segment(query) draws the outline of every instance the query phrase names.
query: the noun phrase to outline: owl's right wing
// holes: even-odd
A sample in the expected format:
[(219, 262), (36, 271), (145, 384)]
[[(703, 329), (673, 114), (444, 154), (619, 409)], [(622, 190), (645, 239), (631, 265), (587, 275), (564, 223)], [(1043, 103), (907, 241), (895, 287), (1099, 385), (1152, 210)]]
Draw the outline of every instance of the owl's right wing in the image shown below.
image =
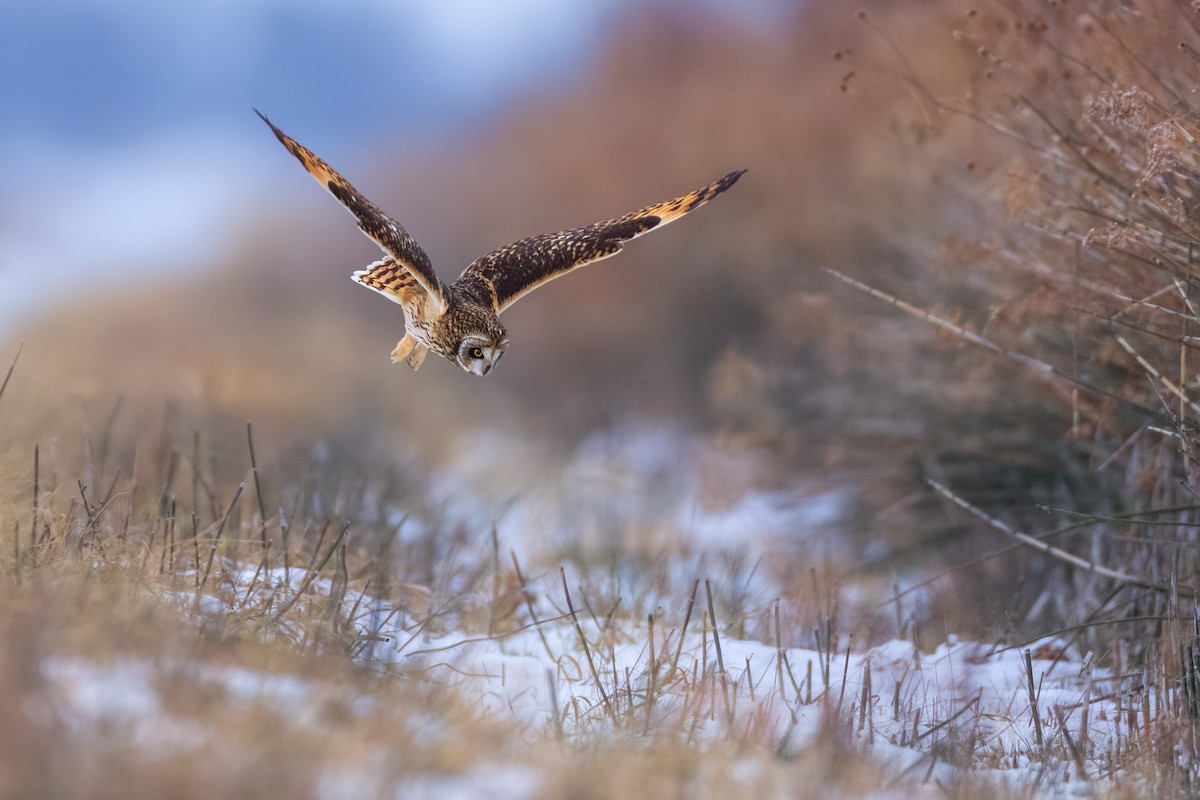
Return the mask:
[(475, 260), (453, 284), (481, 298), (490, 299), (494, 312), (500, 313), (532, 290), (579, 267), (610, 257), (620, 252), (626, 242), (680, 218), (731, 187), (746, 170), (737, 170), (702, 188), (671, 200), (652, 205), (611, 220), (555, 233), (532, 236), (504, 247)]
[(427, 316), (424, 310), (424, 301), (428, 298), (428, 294), (417, 281), (412, 272), (390, 255), (352, 273), (352, 280), (382, 295), (403, 307), (409, 319), (421, 319)]
[[(448, 305), (446, 287), (437, 276), (427, 255), (403, 227), (367, 199), (344, 178), (321, 159), (280, 130), (264, 114), (254, 110), (271, 129), (278, 139), (319, 183), (327, 189), (356, 219), (361, 230), (381, 247), (390, 257), (353, 275), (356, 281), (386, 295), (407, 307), (413, 291), (419, 286), (441, 313)], [(361, 279), (386, 263), (388, 274), (373, 282)], [(405, 290), (403, 294), (398, 290), (402, 283)]]

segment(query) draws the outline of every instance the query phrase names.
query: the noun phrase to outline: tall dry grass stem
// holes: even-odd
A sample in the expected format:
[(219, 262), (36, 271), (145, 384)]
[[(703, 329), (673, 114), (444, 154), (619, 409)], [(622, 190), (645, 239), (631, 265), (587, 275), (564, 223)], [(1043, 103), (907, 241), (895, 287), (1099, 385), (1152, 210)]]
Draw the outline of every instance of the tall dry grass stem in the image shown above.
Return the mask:
[(570, 616), (585, 656), (594, 684), (599, 692), (606, 711), (615, 722), (616, 714), (608, 694), (605, 690), (591, 652), (591, 648), (580, 624), (569, 590), (564, 567), (560, 567), (560, 574), (565, 598)]

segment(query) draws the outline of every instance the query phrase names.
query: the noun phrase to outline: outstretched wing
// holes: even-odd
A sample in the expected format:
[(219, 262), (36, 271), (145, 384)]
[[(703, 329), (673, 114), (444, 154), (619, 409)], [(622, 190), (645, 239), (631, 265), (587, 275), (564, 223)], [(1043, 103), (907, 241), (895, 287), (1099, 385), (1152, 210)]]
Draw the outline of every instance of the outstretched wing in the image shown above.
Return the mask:
[(746, 170), (737, 170), (705, 187), (672, 200), (647, 207), (608, 221), (551, 234), (537, 235), (500, 248), (476, 260), (457, 279), (454, 286), (483, 299), (490, 299), (494, 310), (499, 313), (536, 288), (583, 265), (604, 259), (618, 253), (626, 242), (675, 220), (707, 202), (734, 184)]
[(337, 199), (357, 219), (359, 227), (401, 266), (428, 295), (441, 312), (446, 309), (447, 303), (446, 288), (438, 278), (427, 255), (403, 227), (378, 208), (325, 162), (279, 129), (264, 114), (254, 110), (271, 129), (282, 144), (296, 157), (309, 173)]

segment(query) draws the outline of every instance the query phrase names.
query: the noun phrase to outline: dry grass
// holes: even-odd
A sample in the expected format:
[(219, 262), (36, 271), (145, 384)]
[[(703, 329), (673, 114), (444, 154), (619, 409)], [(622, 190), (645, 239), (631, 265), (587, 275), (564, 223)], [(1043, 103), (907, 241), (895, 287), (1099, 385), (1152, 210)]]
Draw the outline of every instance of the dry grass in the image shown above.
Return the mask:
[[(5, 790), (20, 796), (189, 796), (214, 790), (236, 797), (443, 794), (495, 790), (497, 780), (512, 797), (694, 794), (701, 797), (866, 795), (882, 790), (956, 797), (1023, 796), (1029, 780), (1003, 771), (1042, 763), (1045, 774), (1074, 773), (1076, 753), (1093, 779), (1165, 783), (1178, 765), (1163, 743), (1185, 741), (1188, 696), (1170, 669), (1180, 654), (1170, 650), (1117, 678), (1096, 672), (1096, 708), (1128, 710), (1128, 731), (1099, 751), (1084, 734), (1073, 747), (1061, 714), (1079, 714), (1079, 707), (1013, 698), (1005, 711), (939, 694), (909, 678), (929, 654), (853, 657), (840, 627), (859, 629), (840, 607), (841, 586), (830, 575), (811, 573), (812, 586), (766, 606), (740, 604), (730, 590), (742, 568), (707, 567), (715, 580), (693, 583), (690, 595), (662, 594), (654, 560), (622, 559), (620, 589), (611, 587), (609, 565), (559, 551), (570, 571), (521, 571), (487, 552), (488, 531), (439, 524), (436, 503), (426, 502), (407, 535), (390, 509), (414, 508), (421, 495), (397, 465), (348, 465), (325, 453), (311, 463), (255, 442), (253, 429), (214, 426), (192, 435), (169, 428), (149, 446), (143, 433), (117, 448), (118, 413), (72, 453), (30, 463), (9, 449), (0, 566), (4, 658), (0, 665), (0, 708), (12, 746), (4, 749)], [(511, 660), (509, 681), (456, 656), (479, 640), (500, 646), (538, 624), (549, 661), (578, 685), (555, 703), (558, 722), (506, 711), (525, 692)], [(1006, 746), (980, 729), (1025, 727), (1037, 703), (1045, 703), (1038, 741)], [(777, 654), (773, 663), (742, 663), (738, 638), (764, 640)], [(1028, 682), (1037, 697), (1057, 657), (1040, 650)], [(388, 598), (393, 628), (380, 627), (374, 598)], [(478, 695), (468, 687), (486, 672), (493, 689)], [(797, 642), (815, 645), (805, 667)], [(906, 749), (878, 751), (884, 741)]]
[[(934, 610), (960, 620), (964, 599), (996, 620), (997, 635), (1011, 640), (1014, 631), (1061, 629), (1072, 645), (1141, 675), (1145, 691), (1156, 696), (1193, 683), (1197, 589), (1194, 549), (1197, 545), (1193, 329), (1199, 321), (1194, 303), (1195, 249), (1200, 240), (1196, 135), (1200, 112), (1189, 86), (1200, 36), (1195, 8), (1181, 3), (1050, 5), (1016, 2), (963, 12), (953, 27), (954, 38), (976, 55), (969, 91), (959, 97), (937, 93), (904, 58), (905, 43), (869, 17), (863, 21), (897, 44), (897, 77), (930, 115), (954, 121), (947, 134), (964, 159), (941, 170), (969, 218), (937, 255), (936, 287), (893, 286), (868, 293), (936, 326), (961, 353), (950, 372), (932, 371), (940, 395), (964, 409), (931, 432), (921, 465), (923, 476), (948, 486), (942, 531), (929, 528), (929, 505), (911, 509), (943, 551), (959, 552), (963, 566), (940, 577), (957, 589), (935, 594)], [(1193, 784), (1195, 714), (1188, 691), (1171, 702), (1145, 700), (1141, 739), (1116, 759), (1157, 795), (1188, 794)], [(968, 534), (971, 514), (1013, 544), (981, 555), (978, 535)]]
[[(1032, 485), (991, 488), (945, 457), (931, 465), (987, 506), (999, 507), (1021, 492), (1032, 511), (1034, 503), (1108, 516), (1147, 519), (1140, 525), (1085, 518), (1088, 539), (1058, 538), (1087, 546), (1093, 559), (1130, 568), (1145, 580), (1195, 584), (1195, 576), (1178, 556), (1191, 542), (1189, 509), (1196, 487), (1190, 459), (1190, 333), (1195, 320), (1190, 300), (1191, 252), (1200, 230), (1188, 209), (1195, 205), (1194, 145), (1187, 144), (1197, 109), (1175, 84), (1189, 66), (1196, 21), (1192, 10), (1166, 3), (1139, 9), (1048, 10), (1015, 4), (1001, 12), (964, 16), (957, 35), (980, 55), (974, 89), (965, 101), (927, 100), (997, 138), (1003, 158), (976, 186), (1005, 191), (1011, 222), (974, 237), (970, 250), (946, 249), (942, 262), (946, 272), (968, 270), (975, 289), (973, 304), (988, 303), (987, 317), (967, 318), (966, 324), (1009, 353), (1036, 359), (1043, 367), (1017, 363), (1009, 356), (997, 356), (990, 365), (1021, 387), (1020, 394), (981, 382), (970, 400), (977, 414), (995, 414), (998, 407), (1037, 410), (1023, 432), (1042, 438), (1042, 454), (1053, 471)], [(1075, 612), (1077, 596), (1055, 589), (1046, 599), (1053, 620)], [(983, 427), (977, 443), (958, 444), (948, 457), (989, 448), (1008, 431)], [(1018, 519), (1023, 526), (1048, 527), (1037, 515)], [(1067, 514), (1059, 517), (1061, 524), (1080, 521)]]
[[(5, 449), (0, 585), (5, 600), (0, 618), (0, 719), (4, 720), (0, 779), (6, 796), (84, 797), (203, 796), (255, 797), (436, 796), (483, 792), (515, 797), (673, 796), (683, 791), (698, 797), (757, 796), (807, 786), (815, 798), (835, 784), (856, 795), (895, 781), (883, 766), (864, 768), (861, 742), (835, 711), (829, 691), (788, 689), (752, 688), (753, 673), (710, 659), (721, 642), (710, 620), (733, 614), (710, 585), (657, 614), (647, 635), (633, 612), (594, 588), (522, 575), (518, 563), (473, 556), (486, 533), (438, 526), (436, 513), (418, 513), (423, 531), (397, 536), (402, 523), (384, 511), (415, 504), (403, 474), (381, 468), (360, 476), (325, 455), (319, 465), (297, 464), (284, 452), (266, 461), (252, 431), (209, 427), (197, 434), (122, 434), (117, 414), (72, 452)], [(499, 641), (540, 620), (558, 669), (578, 673), (581, 692), (560, 702), (559, 721), (523, 722), (456, 689), (455, 638), (447, 651), (439, 636)], [(783, 752), (774, 716), (791, 703), (829, 719), (821, 748)], [(613, 646), (651, 649), (634, 674), (618, 673)], [(388, 642), (383, 641), (374, 598), (388, 599)], [(703, 657), (675, 643), (702, 635)], [(654, 573), (627, 576), (634, 596)], [(826, 657), (826, 686), (838, 655), (835, 644)], [(393, 665), (384, 648), (412, 656)], [(16, 410), (11, 397), (1, 397), (6, 415)]]
[[(729, 167), (750, 166), (749, 179), (692, 234), (626, 254), (627, 264), (547, 287), (545, 302), (513, 317), (522, 350), (484, 391), (435, 366), (403, 380), (381, 369), (393, 330), (373, 323), (383, 304), (342, 305), (341, 242), (274, 235), (278, 220), (247, 236), (218, 277), (58, 312), (35, 330), (0, 393), (0, 796), (395, 796), (507, 791), (512, 796), (1030, 796), (1068, 774), (1103, 797), (1190, 796), (1196, 783), (1198, 533), (1195, 372), (1200, 109), (1190, 91), (1200, 46), (1196, 11), (1186, 3), (1047, 5), (1014, 1), (974, 10), (948, 2), (895, 10), (881, 6), (856, 23), (835, 6), (812, 9), (768, 34), (668, 11), (623, 28), (576, 99), (539, 102), (472, 143), (473, 158), (396, 173), (466, 202), (452, 225), (437, 220), (438, 197), (408, 227), (430, 233), (441, 262), (463, 261), (504, 240), (621, 211), (629, 198), (612, 165), (663, 197)], [(695, 547), (651, 499), (675, 489), (663, 475), (572, 472), (563, 456), (585, 432), (623, 418), (628, 409), (683, 418), (720, 444), (695, 457), (704, 502), (720, 510), (751, 489), (790, 487), (802, 478), (853, 484), (857, 515), (839, 522), (846, 546), (815, 537), (774, 540), (754, 557)], [(1021, 688), (1000, 711), (974, 696), (928, 696), (909, 677), (952, 632), (1033, 651)], [(504, 713), (510, 675), (478, 697), (457, 636), (502, 649), (526, 636), (580, 690), (539, 721)], [(495, 531), (533, 474), (564, 473), (545, 548), (528, 560)], [(856, 661), (889, 637), (916, 644), (893, 676)], [(725, 662), (717, 644), (742, 639), (776, 650), (771, 666)], [(479, 422), (543, 443), (498, 459)], [(866, 281), (875, 297), (822, 276), (820, 261)], [(793, 747), (781, 719), (814, 723), (817, 735)], [(634, 288), (659, 313), (650, 323), (623, 303)], [(444, 469), (468, 463), (476, 470), (447, 495)], [(380, 642), (382, 604), (403, 641)], [(476, 517), (454, 513), (463, 497), (480, 498)], [(816, 655), (807, 666), (783, 658), (803, 647)]]

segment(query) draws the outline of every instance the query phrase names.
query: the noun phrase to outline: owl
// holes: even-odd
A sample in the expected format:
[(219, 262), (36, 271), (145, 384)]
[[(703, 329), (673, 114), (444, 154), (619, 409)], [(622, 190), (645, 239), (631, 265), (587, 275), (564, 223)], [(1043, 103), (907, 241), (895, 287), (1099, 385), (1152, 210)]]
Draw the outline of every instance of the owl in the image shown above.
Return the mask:
[(382, 249), (385, 257), (352, 274), (353, 280), (401, 305), (405, 316), (405, 335), (391, 353), (393, 364), (404, 360), (414, 370), (420, 367), (429, 351), (439, 354), (472, 375), (486, 376), (505, 353), (510, 341), (499, 319), (499, 314), (532, 290), (579, 267), (618, 254), (626, 242), (684, 216), (731, 187), (746, 170), (737, 170), (694, 192), (608, 220), (555, 233), (535, 235), (493, 251), (473, 261), (451, 285), (440, 281), (427, 255), (403, 227), (378, 208), (331, 167), (274, 125), (265, 115), (255, 110), (287, 150), (355, 217), (361, 230)]

